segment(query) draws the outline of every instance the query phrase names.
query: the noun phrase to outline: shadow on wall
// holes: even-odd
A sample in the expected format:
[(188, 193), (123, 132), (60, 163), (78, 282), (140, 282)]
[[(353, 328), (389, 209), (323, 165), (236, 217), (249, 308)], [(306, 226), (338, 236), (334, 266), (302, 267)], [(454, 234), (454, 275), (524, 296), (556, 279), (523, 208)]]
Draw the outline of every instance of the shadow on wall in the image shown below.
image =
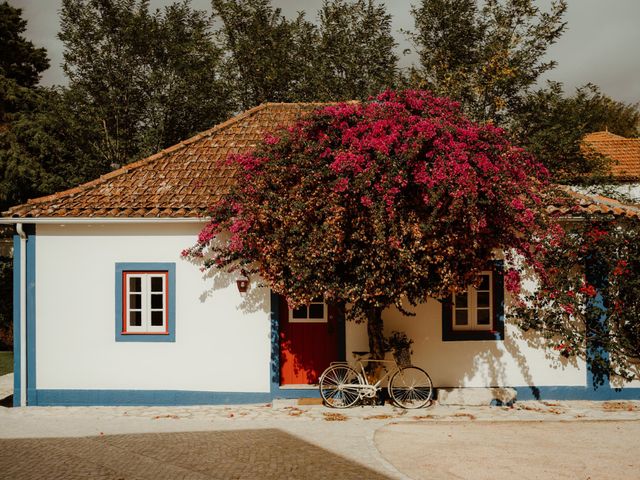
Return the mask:
[[(199, 301), (203, 303), (213, 296), (214, 292), (218, 290), (223, 290), (231, 287), (236, 289), (236, 281), (242, 276), (240, 271), (230, 271), (226, 269), (211, 268), (204, 271), (204, 263), (206, 258), (211, 258), (206, 255), (200, 258), (182, 258), (181, 260), (189, 263), (195, 268), (199, 269), (203, 274), (203, 284), (205, 288), (199, 295)], [(253, 313), (261, 311), (268, 312), (270, 307), (268, 300), (269, 298), (267, 287), (255, 274), (250, 279), (250, 284), (246, 293), (242, 293), (242, 300), (237, 309), (245, 313)], [(223, 243), (227, 240), (226, 236), (222, 235), (215, 239), (213, 246), (219, 243)]]
[[(524, 385), (531, 385), (532, 395), (537, 396), (539, 392), (535, 385), (541, 374), (546, 374), (548, 379), (550, 370), (559, 372), (566, 369), (577, 370), (579, 366), (576, 358), (565, 358), (546, 346), (545, 340), (534, 332), (524, 332), (511, 321), (507, 319), (505, 323), (505, 337), (503, 341), (487, 340), (442, 341), (442, 305), (434, 299), (429, 299), (426, 303), (409, 310), (416, 313), (415, 317), (404, 316), (394, 309), (386, 310), (384, 315), (386, 336), (393, 330), (405, 331), (414, 342), (412, 360), (414, 364), (427, 370), (438, 388), (450, 388), (474, 386), (493, 387)], [(509, 299), (507, 294), (504, 298), (508, 305)]]
[(61, 438), (0, 440), (0, 463), (6, 478), (100, 478), (109, 479), (134, 478), (156, 480), (160, 472), (161, 478), (287, 478), (324, 479), (334, 477), (346, 480), (383, 480), (389, 477), (278, 429), (257, 429), (251, 430), (123, 435), (77, 438)]

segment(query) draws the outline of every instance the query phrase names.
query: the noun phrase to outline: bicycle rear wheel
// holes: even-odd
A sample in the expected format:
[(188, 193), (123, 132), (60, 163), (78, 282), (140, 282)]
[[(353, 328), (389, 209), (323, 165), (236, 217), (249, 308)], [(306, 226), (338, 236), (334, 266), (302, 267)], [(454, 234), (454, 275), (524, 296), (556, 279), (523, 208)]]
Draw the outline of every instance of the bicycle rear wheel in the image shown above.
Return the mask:
[(398, 406), (407, 409), (421, 408), (431, 401), (433, 390), (432, 382), (428, 374), (419, 367), (409, 366), (400, 369), (392, 376), (388, 386), (389, 395)]
[(355, 404), (360, 398), (360, 389), (361, 379), (359, 374), (352, 368), (346, 365), (339, 364), (328, 367), (321, 376), (319, 382), (320, 393), (323, 400), (326, 405), (334, 408), (347, 408)]

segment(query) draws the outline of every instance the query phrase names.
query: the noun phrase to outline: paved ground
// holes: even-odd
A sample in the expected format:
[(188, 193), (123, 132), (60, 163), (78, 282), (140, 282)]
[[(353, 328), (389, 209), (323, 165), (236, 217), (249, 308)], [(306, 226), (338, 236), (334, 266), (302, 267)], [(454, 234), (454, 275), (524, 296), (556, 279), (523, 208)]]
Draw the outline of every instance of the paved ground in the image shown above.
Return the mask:
[[(549, 479), (584, 480), (628, 480), (640, 478), (640, 421), (582, 421), (572, 422), (535, 422), (446, 422), (414, 424), (402, 423), (383, 427), (375, 433), (375, 443), (382, 455), (393, 462), (399, 470), (414, 479), (531, 480)], [(402, 460), (412, 458), (411, 462)]]
[(390, 407), (358, 407), (344, 411), (333, 410), (318, 406), (299, 406), (279, 401), (276, 405), (177, 407), (54, 407), (0, 408), (0, 478), (19, 479), (259, 479), (283, 478), (311, 480), (332, 476), (349, 479), (454, 479), (513, 478), (640, 479), (640, 402), (564, 402), (560, 403), (518, 402), (514, 408), (436, 406), (416, 411), (405, 411)]

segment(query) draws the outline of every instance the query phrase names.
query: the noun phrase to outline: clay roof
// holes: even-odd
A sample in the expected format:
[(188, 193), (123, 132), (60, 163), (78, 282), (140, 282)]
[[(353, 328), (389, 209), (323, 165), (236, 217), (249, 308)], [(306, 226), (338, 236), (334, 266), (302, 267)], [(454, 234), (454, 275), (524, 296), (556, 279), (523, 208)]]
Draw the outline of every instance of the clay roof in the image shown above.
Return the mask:
[(294, 103), (288, 104), (266, 103), (245, 112), (221, 124), (147, 158), (127, 165), (80, 186), (48, 196), (30, 200), (25, 204), (13, 207), (2, 215), (13, 217), (196, 217), (203, 215), (209, 206), (227, 192), (233, 181), (235, 170), (224, 162), (229, 153), (241, 153), (252, 149), (263, 137), (266, 132), (291, 124), (303, 114), (324, 104)]
[(603, 214), (621, 217), (640, 219), (640, 205), (630, 204), (624, 203), (614, 199), (595, 194), (587, 194), (578, 192), (568, 187), (562, 189), (569, 195), (570, 199), (563, 200), (559, 198), (554, 204), (547, 207), (547, 211), (552, 215), (565, 217), (574, 216), (579, 216), (582, 214)]
[[(235, 169), (224, 162), (229, 154), (249, 151), (264, 138), (264, 134), (281, 126), (290, 125), (306, 113), (325, 104), (313, 103), (267, 103), (247, 111), (225, 122), (149, 157), (125, 166), (88, 183), (52, 195), (31, 200), (24, 204), (13, 207), (2, 215), (9, 217), (20, 218), (52, 217), (57, 218), (154, 218), (193, 218), (203, 216), (211, 204), (226, 194), (234, 181)], [(575, 215), (581, 212), (600, 213), (640, 218), (640, 207), (623, 204), (615, 200), (599, 196), (569, 192), (578, 200), (578, 208), (564, 201), (548, 207), (551, 213), (559, 215)], [(603, 131), (584, 139), (592, 143), (593, 138), (597, 145), (615, 143), (620, 140), (639, 143), (617, 148), (616, 152), (625, 151), (624, 159), (633, 158), (634, 147), (640, 155), (640, 139), (626, 139)], [(640, 164), (636, 164), (637, 174), (640, 178)], [(626, 159), (624, 165), (631, 165)]]
[(591, 148), (597, 153), (605, 156), (609, 158), (614, 162), (611, 165), (611, 174), (615, 177), (627, 179), (636, 179), (640, 178), (640, 138), (627, 138), (604, 131), (591, 133), (585, 136), (583, 141), (586, 146)]

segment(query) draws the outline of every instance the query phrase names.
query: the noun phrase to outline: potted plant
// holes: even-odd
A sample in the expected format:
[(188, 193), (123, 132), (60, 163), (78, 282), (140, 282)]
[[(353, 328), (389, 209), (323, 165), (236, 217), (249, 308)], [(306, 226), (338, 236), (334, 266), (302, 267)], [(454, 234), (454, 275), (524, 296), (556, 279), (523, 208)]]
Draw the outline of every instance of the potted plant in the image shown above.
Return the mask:
[(404, 332), (392, 331), (390, 336), (385, 339), (385, 351), (391, 351), (398, 365), (402, 367), (411, 365), (411, 357), (412, 351), (411, 346), (414, 342)]

